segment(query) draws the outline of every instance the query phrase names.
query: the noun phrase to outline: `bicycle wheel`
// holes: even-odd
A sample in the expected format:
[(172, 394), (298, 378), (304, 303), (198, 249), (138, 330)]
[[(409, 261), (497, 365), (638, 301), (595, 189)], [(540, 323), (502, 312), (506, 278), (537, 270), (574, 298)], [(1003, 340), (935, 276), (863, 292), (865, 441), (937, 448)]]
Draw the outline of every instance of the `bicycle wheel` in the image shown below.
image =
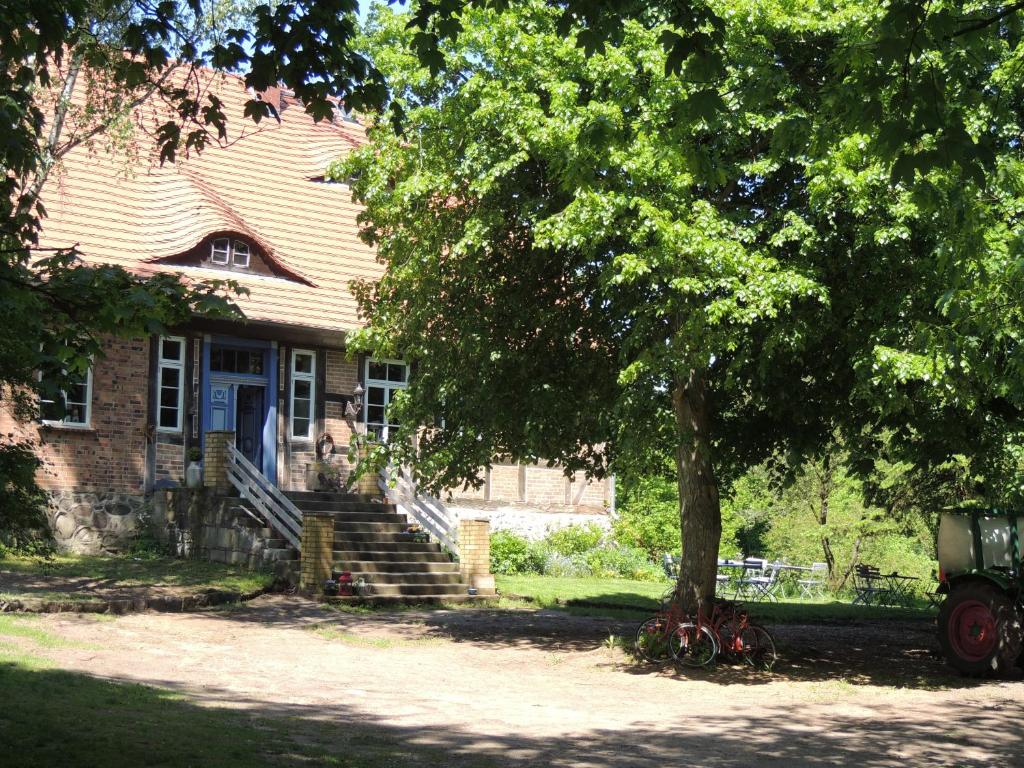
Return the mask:
[(751, 624), (743, 629), (741, 635), (742, 648), (741, 655), (745, 662), (757, 669), (771, 671), (778, 660), (778, 656), (774, 640), (769, 632), (761, 626)]
[(711, 630), (705, 626), (698, 626), (690, 621), (678, 625), (671, 633), (669, 637), (669, 646), (673, 659), (679, 664), (689, 667), (702, 667), (710, 665), (718, 654), (718, 644)]
[(655, 663), (667, 661), (670, 655), (669, 642), (668, 623), (665, 618), (656, 616), (648, 619), (639, 626), (636, 634), (635, 647), (637, 654), (648, 662)]

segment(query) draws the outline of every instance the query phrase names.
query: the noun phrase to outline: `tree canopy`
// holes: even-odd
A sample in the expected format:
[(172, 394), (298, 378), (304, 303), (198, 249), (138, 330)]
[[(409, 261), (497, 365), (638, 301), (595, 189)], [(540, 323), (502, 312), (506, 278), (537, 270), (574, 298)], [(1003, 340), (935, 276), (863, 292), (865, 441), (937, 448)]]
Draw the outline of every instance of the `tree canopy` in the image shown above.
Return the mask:
[[(1020, 427), (1020, 266), (1018, 259), (1019, 78), (1014, 24), (978, 27), (966, 53), (924, 21), (928, 63), (876, 56), (876, 24), (889, 13), (873, 4), (759, 3), (718, 3), (719, 56), (687, 58), (681, 77), (664, 41), (687, 31), (668, 24), (624, 23), (612, 43), (589, 55), (560, 29), (561, 11), (538, 1), (463, 13), (461, 33), (443, 46), (447, 69), (435, 74), (412, 53), (406, 20), (381, 10), (370, 24), (364, 47), (406, 112), (404, 136), (382, 121), (371, 133), (374, 143), (338, 168), (366, 204), (366, 234), (388, 269), (380, 283), (359, 287), (369, 325), (361, 343), (378, 354), (404, 355), (417, 362), (411, 387), (393, 406), (408, 438), (425, 422), (444, 425), (388, 448), (435, 488), (473, 481), (495, 455), (550, 460), (598, 474), (624, 462), (658, 464), (672, 454), (679, 479), (684, 555), (680, 579), (693, 601), (712, 594), (720, 523), (718, 485), (774, 453), (811, 454), (841, 435), (853, 456), (868, 459), (884, 439), (924, 463), (964, 452), (990, 469), (991, 495), (1003, 494), (1007, 451)], [(945, 111), (928, 117), (895, 97), (919, 77), (933, 77)], [(995, 82), (1001, 99), (974, 96)]]

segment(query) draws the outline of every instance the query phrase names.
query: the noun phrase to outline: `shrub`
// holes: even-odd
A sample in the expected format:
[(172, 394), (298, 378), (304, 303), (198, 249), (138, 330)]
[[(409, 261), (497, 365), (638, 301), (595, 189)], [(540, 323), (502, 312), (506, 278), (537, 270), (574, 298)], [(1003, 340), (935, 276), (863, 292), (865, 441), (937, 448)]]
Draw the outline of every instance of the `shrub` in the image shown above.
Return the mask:
[(568, 557), (581, 554), (598, 547), (603, 537), (603, 530), (595, 524), (591, 523), (585, 526), (579, 525), (573, 525), (552, 531), (546, 536), (545, 541), (555, 553)]
[(534, 573), (543, 573), (543, 567), (545, 555), (539, 548), (537, 543), (531, 543), (525, 538), (505, 529), (492, 532), (490, 539), (490, 552), (491, 572), (497, 574), (512, 575)]
[(665, 579), (663, 569), (649, 560), (645, 551), (637, 548), (619, 545), (594, 549), (585, 554), (585, 560), (592, 576), (607, 578), (625, 578), (646, 581), (660, 581)]

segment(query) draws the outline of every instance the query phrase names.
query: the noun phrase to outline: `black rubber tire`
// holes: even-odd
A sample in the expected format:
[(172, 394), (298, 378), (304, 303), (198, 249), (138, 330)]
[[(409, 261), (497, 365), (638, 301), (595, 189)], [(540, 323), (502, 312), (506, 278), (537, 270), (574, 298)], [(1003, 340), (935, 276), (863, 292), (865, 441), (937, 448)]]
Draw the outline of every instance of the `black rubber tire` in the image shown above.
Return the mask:
[(742, 630), (741, 636), (743, 649), (741, 653), (743, 660), (749, 665), (759, 670), (769, 672), (773, 670), (778, 660), (778, 655), (774, 639), (766, 629), (757, 624), (751, 624)]
[(669, 646), (669, 633), (667, 627), (668, 620), (663, 617), (655, 616), (646, 620), (638, 627), (635, 642), (635, 649), (638, 656), (649, 663), (664, 663), (672, 656)]
[(685, 622), (679, 624), (671, 634), (669, 640), (669, 646), (672, 658), (680, 665), (693, 668), (706, 667), (713, 663), (718, 653), (718, 643), (712, 631), (706, 626), (699, 626), (691, 622)]
[(1004, 676), (1013, 669), (1024, 644), (1021, 616), (1012, 598), (994, 584), (973, 581), (954, 588), (941, 606), (938, 617), (938, 640), (948, 663), (963, 675), (973, 677)]

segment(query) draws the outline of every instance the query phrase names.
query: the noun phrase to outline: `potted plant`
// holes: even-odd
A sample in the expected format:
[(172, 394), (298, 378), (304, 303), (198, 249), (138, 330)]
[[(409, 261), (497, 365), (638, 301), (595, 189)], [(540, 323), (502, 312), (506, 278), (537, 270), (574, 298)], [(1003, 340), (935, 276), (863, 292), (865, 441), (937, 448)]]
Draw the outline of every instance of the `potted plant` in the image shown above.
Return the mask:
[(191, 489), (201, 488), (203, 482), (202, 451), (197, 447), (193, 447), (188, 450), (188, 455), (189, 463), (186, 469), (185, 478), (187, 487)]

